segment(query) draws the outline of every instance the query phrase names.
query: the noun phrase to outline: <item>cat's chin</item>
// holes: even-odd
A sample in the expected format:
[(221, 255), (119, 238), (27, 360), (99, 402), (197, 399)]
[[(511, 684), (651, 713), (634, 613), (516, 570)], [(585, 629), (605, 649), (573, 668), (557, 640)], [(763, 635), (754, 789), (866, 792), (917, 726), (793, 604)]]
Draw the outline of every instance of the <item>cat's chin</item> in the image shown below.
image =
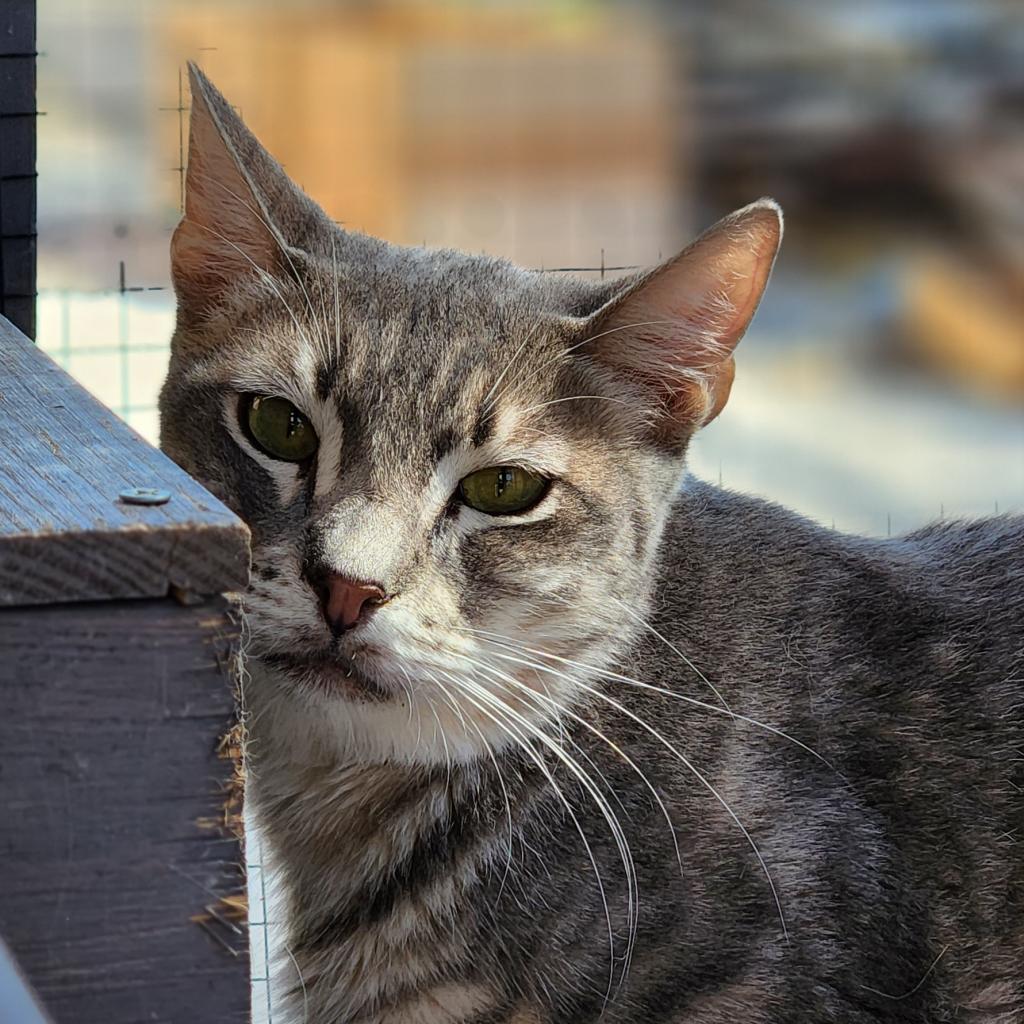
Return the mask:
[(361, 701), (384, 702), (391, 700), (396, 694), (388, 685), (372, 677), (345, 656), (325, 652), (305, 655), (277, 654), (262, 658), (266, 664), (291, 682), (304, 689), (314, 689), (323, 694)]

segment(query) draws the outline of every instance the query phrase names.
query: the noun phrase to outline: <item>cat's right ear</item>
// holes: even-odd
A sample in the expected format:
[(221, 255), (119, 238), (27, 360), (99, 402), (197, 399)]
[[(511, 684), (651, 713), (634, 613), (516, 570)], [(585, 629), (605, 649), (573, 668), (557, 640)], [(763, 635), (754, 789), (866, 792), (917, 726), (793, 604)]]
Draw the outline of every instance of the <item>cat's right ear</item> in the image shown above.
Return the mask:
[(631, 383), (648, 405), (651, 435), (657, 442), (677, 450), (694, 430), (710, 422), (725, 406), (734, 374), (733, 352), (753, 317), (768, 280), (783, 235), (782, 209), (771, 199), (761, 199), (720, 220), (680, 254), (651, 269), (617, 283), (610, 299), (582, 324), (586, 354)]
[(239, 154), (239, 143), (248, 151), (256, 146), (263, 161), (274, 166), (283, 179), (283, 172), (261, 147), (223, 97), (195, 65), (188, 64), (192, 99), (184, 216), (173, 235), (171, 250), (172, 276), (181, 311), (197, 317), (218, 304), (228, 290), (247, 277), (274, 276), (280, 272), (285, 243), (272, 224), (271, 218), (245, 166), (252, 153)]

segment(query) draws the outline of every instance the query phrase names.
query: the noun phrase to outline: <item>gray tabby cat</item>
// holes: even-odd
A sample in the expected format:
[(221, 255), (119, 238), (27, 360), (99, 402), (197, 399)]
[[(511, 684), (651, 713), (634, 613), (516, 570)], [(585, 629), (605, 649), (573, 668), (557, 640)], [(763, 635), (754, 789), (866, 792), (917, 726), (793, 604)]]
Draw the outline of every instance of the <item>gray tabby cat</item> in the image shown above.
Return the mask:
[(672, 260), (621, 281), (593, 283), (525, 271), (495, 259), (392, 245), (340, 229), (291, 183), (209, 82), (195, 69), (186, 211), (172, 243), (179, 318), (161, 404), (163, 447), (240, 514), (253, 530), (253, 581), (245, 600), (248, 619), (249, 791), (287, 892), (289, 1020), (327, 1024), (581, 1024), (585, 1022), (1002, 1022), (1024, 1021), (1024, 529), (1020, 518), (938, 524), (890, 542), (842, 537), (769, 503), (725, 492), (683, 475), (688, 438), (724, 408), (733, 374), (732, 352), (756, 309), (783, 232), (779, 207), (764, 199), (727, 217)]

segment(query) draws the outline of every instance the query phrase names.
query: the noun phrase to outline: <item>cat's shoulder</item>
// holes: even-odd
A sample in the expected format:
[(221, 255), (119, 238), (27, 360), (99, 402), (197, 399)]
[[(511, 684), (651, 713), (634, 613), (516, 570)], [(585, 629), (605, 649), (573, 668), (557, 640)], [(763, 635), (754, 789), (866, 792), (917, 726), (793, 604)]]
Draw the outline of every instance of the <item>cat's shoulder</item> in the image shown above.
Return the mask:
[(803, 551), (822, 551), (843, 546), (846, 540), (853, 540), (856, 547), (862, 542), (862, 538), (850, 538), (820, 525), (792, 510), (770, 500), (716, 486), (688, 475), (683, 480), (666, 525), (666, 539), (670, 548), (698, 544), (707, 550), (725, 547), (738, 554), (748, 550), (766, 556), (773, 552), (794, 554)]

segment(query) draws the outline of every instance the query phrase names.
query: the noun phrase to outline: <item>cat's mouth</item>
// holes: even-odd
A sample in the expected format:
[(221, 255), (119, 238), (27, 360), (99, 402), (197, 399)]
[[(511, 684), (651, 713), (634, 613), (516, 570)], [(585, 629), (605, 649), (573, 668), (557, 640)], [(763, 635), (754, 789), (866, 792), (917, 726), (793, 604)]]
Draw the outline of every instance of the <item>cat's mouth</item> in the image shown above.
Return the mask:
[(300, 655), (276, 653), (264, 658), (266, 662), (300, 685), (357, 699), (382, 702), (392, 699), (393, 693), (389, 687), (373, 677), (355, 659), (338, 652), (324, 651)]

